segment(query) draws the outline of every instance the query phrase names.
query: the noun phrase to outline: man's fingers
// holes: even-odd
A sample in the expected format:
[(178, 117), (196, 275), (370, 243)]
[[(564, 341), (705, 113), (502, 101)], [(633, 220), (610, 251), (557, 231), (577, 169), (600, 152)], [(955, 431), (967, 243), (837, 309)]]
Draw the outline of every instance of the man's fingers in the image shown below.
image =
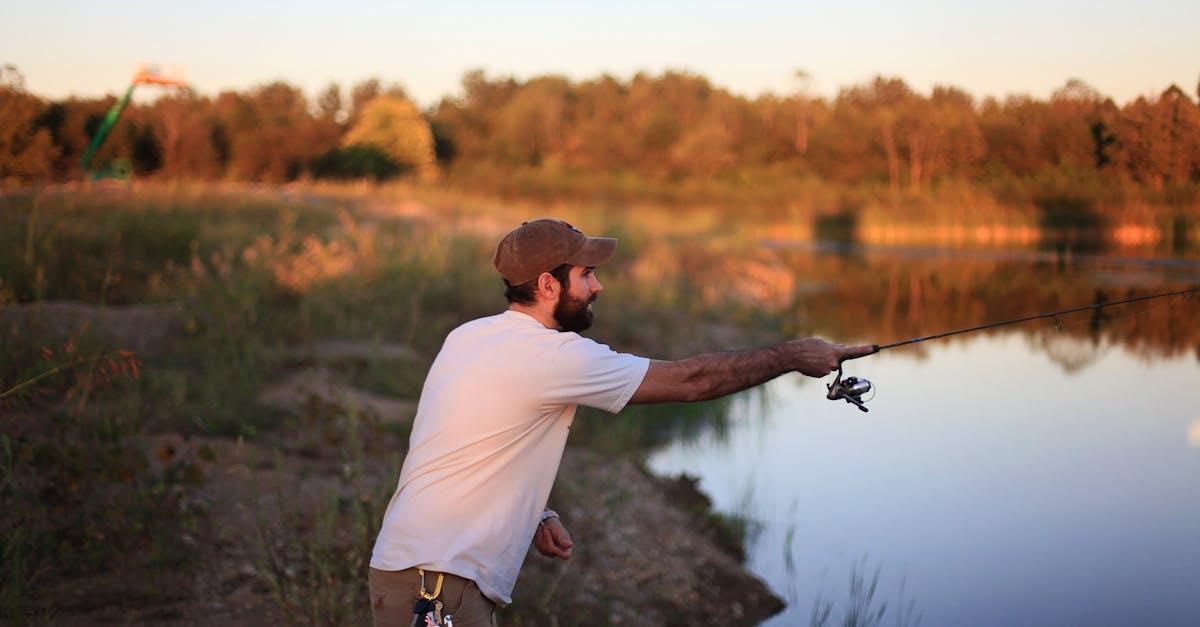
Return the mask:
[(549, 557), (554, 556), (555, 547), (548, 533), (543, 527), (539, 527), (535, 533), (534, 544), (540, 553)]
[(551, 539), (550, 544), (551, 549), (556, 557), (566, 559), (570, 557), (570, 547), (565, 547), (553, 539)]
[(545, 526), (551, 537), (557, 555), (563, 560), (571, 558), (573, 543), (569, 534), (560, 523)]
[(549, 522), (539, 526), (535, 534), (534, 543), (539, 552), (548, 557), (554, 557), (565, 560), (571, 558), (573, 543), (565, 529), (560, 529), (554, 524)]

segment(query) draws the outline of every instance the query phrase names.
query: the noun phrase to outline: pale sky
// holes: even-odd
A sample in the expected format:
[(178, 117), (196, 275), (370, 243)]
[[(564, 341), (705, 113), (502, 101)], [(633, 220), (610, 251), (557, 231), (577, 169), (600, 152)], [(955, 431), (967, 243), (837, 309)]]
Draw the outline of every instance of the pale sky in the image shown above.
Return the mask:
[(935, 84), (953, 84), (979, 96), (1022, 93), (1044, 98), (1071, 78), (1080, 78), (1121, 103), (1141, 95), (1160, 92), (1173, 82), (1194, 98), (1200, 71), (1200, 1), (950, 1), (750, 2), (745, 3), (621, 1), (591, 4), (563, 2), (311, 2), (307, 1), (109, 2), (0, 0), (0, 64), (13, 63), (25, 76), (28, 89), (45, 97), (94, 96), (122, 91), (140, 62), (180, 68), (194, 88), (207, 95), (282, 78), (312, 94), (333, 80), (346, 87), (371, 76), (402, 84), (422, 107), (459, 92), (460, 76), (471, 67), (522, 79), (552, 72), (577, 80), (608, 73), (625, 80), (638, 71), (690, 70), (740, 94), (781, 93), (796, 90), (795, 69), (809, 72), (811, 92), (825, 96), (878, 74), (901, 77), (917, 90), (928, 91)]

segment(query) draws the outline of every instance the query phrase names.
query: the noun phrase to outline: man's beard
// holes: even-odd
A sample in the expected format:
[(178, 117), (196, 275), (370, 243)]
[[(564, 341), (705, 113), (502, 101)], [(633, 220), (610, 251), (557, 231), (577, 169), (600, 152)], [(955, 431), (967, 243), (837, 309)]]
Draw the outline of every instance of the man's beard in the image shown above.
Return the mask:
[(588, 309), (589, 304), (595, 300), (597, 295), (593, 294), (590, 299), (580, 300), (572, 298), (567, 289), (563, 289), (557, 302), (553, 314), (554, 318), (564, 332), (581, 332), (591, 327), (593, 320), (593, 312)]

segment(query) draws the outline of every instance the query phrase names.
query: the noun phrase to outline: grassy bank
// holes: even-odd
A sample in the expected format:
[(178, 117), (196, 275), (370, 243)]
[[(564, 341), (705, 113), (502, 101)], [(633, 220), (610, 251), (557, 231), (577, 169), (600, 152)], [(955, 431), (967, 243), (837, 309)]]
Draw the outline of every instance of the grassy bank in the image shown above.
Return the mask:
[[(361, 569), (406, 442), (409, 416), (380, 417), (303, 394), (289, 408), (263, 401), (264, 391), (298, 372), (327, 372), (336, 385), (401, 404), (417, 397), (427, 368), (446, 333), (461, 322), (503, 309), (502, 289), (490, 263), (496, 229), (473, 212), (411, 215), (381, 210), (358, 197), (266, 191), (246, 193), (178, 187), (116, 191), (31, 193), (0, 198), (0, 413), (4, 414), (0, 454), (4, 569), (0, 614), (19, 621), (78, 616), (101, 610), (146, 620), (139, 608), (177, 606), (183, 598), (155, 584), (165, 578), (189, 583), (205, 565), (198, 541), (229, 537), (230, 529), (213, 529), (229, 499), (229, 474), (246, 465), (262, 492), (246, 495), (240, 504), (268, 503), (237, 536), (254, 539), (255, 550), (243, 556), (253, 566), (254, 580), (294, 622), (339, 623), (361, 619)], [(597, 337), (625, 349), (661, 354), (680, 351), (713, 335), (704, 326), (718, 311), (683, 282), (664, 292), (638, 277), (629, 262), (615, 265), (604, 281), (623, 298), (599, 303)], [(683, 411), (647, 410), (603, 423), (582, 419), (572, 443), (626, 454), (725, 417), (720, 405)], [(403, 346), (405, 358), (361, 356), (326, 366), (300, 349), (332, 340), (357, 346)], [(287, 506), (271, 492), (310, 491), (317, 495), (306, 510)], [(638, 256), (648, 240), (632, 236), (622, 244), (627, 260)], [(238, 453), (234, 441), (258, 453)], [(680, 311), (697, 314), (681, 325)]]
[[(760, 224), (801, 223), (837, 228), (849, 226), (859, 230), (858, 237), (872, 243), (900, 238), (927, 242), (985, 244), (999, 237), (999, 245), (1027, 244), (1041, 234), (1055, 231), (1132, 228), (1152, 232), (1114, 242), (1123, 245), (1143, 245), (1147, 238), (1200, 238), (1200, 189), (1193, 185), (1139, 186), (1117, 178), (1063, 168), (1046, 170), (1026, 178), (998, 176), (973, 182), (950, 179), (916, 191), (875, 182), (844, 184), (785, 168), (753, 169), (704, 178), (656, 179), (636, 175), (537, 170), (495, 170), (479, 167), (453, 169), (440, 185), (456, 193), (545, 205), (566, 203), (612, 209), (635, 206), (669, 207), (686, 212), (716, 210), (736, 220), (750, 220)], [(947, 230), (957, 227), (972, 231), (983, 228), (1001, 231), (988, 237), (962, 236)], [(907, 227), (909, 235), (895, 233)]]

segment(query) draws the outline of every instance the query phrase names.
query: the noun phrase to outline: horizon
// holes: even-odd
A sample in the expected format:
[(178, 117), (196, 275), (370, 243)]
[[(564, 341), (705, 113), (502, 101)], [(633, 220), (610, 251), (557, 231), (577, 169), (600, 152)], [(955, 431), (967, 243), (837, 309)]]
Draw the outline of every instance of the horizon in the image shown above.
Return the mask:
[[(566, 7), (530, 2), (501, 7), (470, 1), (450, 7), (411, 7), (354, 1), (334, 15), (315, 3), (301, 3), (281, 13), (269, 3), (220, 3), (203, 7), (180, 7), (144, 2), (130, 3), (117, 21), (110, 8), (63, 0), (26, 6), (0, 26), (0, 38), (10, 44), (0, 62), (14, 65), (23, 74), (28, 91), (48, 99), (92, 98), (121, 93), (140, 63), (179, 68), (196, 93), (209, 96), (278, 81), (296, 85), (310, 98), (333, 81), (345, 88), (371, 78), (400, 85), (423, 110), (461, 93), (461, 76), (470, 69), (482, 69), (492, 78), (510, 76), (520, 81), (555, 74), (577, 83), (608, 74), (625, 83), (639, 72), (657, 75), (674, 70), (703, 76), (715, 86), (745, 97), (794, 94), (803, 87), (813, 96), (831, 100), (841, 89), (869, 81), (876, 75), (899, 78), (923, 94), (940, 84), (960, 88), (979, 100), (1023, 95), (1043, 100), (1075, 78), (1120, 104), (1159, 94), (1173, 84), (1195, 99), (1200, 70), (1200, 42), (1189, 30), (1200, 18), (1200, 6), (1173, 1), (1134, 6), (1111, 2), (1089, 6), (1085, 13), (1065, 2), (997, 7), (976, 3), (931, 2), (899, 8), (874, 0), (836, 7), (788, 6), (764, 1), (733, 9), (709, 3), (618, 4), (615, 8)], [(795, 70), (808, 72), (809, 81), (796, 80)]]
[[(430, 110), (446, 99), (454, 99), (463, 95), (461, 80), (466, 73), (475, 70), (484, 70), (488, 80), (502, 80), (511, 78), (521, 84), (544, 77), (562, 77), (574, 84), (610, 77), (623, 84), (628, 84), (639, 74), (654, 78), (671, 73), (681, 73), (701, 77), (708, 81), (713, 87), (750, 100), (765, 96), (790, 97), (798, 92), (765, 91), (754, 93), (745, 93), (718, 82), (711, 76), (686, 68), (665, 68), (656, 71), (642, 70), (624, 76), (607, 73), (576, 77), (554, 72), (524, 76), (488, 71), (481, 66), (464, 70), (454, 91), (445, 93), (428, 102), (420, 101), (402, 81), (388, 79), (378, 75), (367, 76), (353, 81), (332, 81), (312, 90), (296, 81), (282, 76), (242, 86), (225, 87), (215, 91), (197, 89), (190, 81), (187, 87), (200, 97), (214, 98), (224, 92), (244, 93), (268, 85), (280, 83), (299, 88), (311, 105), (323, 89), (332, 84), (338, 85), (344, 97), (348, 97), (351, 87), (374, 78), (384, 90), (398, 85), (421, 110)], [(1200, 79), (1194, 87), (1176, 82), (1170, 82), (1123, 100), (1101, 90), (1092, 83), (1078, 77), (1067, 77), (1041, 95), (1018, 91), (999, 94), (978, 94), (952, 83), (936, 83), (926, 86), (917, 86), (903, 76), (878, 73), (863, 77), (861, 81), (839, 85), (830, 93), (806, 92), (811, 99), (832, 102), (842, 90), (871, 83), (875, 78), (900, 79), (917, 93), (928, 96), (935, 87), (948, 87), (961, 89), (972, 97), (977, 106), (991, 98), (1001, 103), (1010, 98), (1028, 97), (1040, 101), (1049, 100), (1056, 92), (1077, 80), (1094, 89), (1104, 98), (1112, 100), (1117, 106), (1122, 107), (1141, 98), (1153, 100), (1172, 87), (1177, 87), (1191, 100), (1200, 102)], [(102, 93), (86, 94), (71, 93), (60, 96), (51, 96), (30, 88), (30, 77), (18, 66), (13, 66), (21, 76), (28, 92), (49, 101), (105, 99), (109, 97), (118, 98), (128, 86), (138, 68), (131, 70), (129, 80), (124, 84)], [(133, 94), (133, 102), (147, 104), (167, 95), (170, 91), (141, 89)], [(148, 63), (141, 67), (149, 67), (171, 77), (179, 76), (186, 81), (187, 75), (174, 68), (165, 68)]]

